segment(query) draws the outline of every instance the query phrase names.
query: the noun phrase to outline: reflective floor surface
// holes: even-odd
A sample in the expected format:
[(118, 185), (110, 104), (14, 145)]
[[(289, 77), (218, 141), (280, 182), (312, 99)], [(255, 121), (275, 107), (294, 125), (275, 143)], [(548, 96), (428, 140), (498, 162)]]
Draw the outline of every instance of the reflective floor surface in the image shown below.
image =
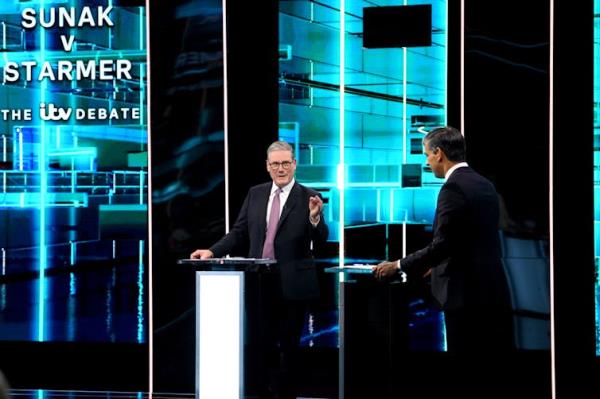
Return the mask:
[(168, 393), (155, 393), (151, 394), (144, 392), (129, 392), (107, 391), (72, 391), (50, 390), (25, 390), (13, 389), (11, 392), (11, 399), (189, 399), (194, 398), (194, 394)]
[[(154, 393), (150, 394), (145, 392), (129, 392), (107, 391), (72, 391), (50, 390), (31, 390), (13, 389), (11, 392), (11, 399), (191, 399), (195, 397), (194, 394), (170, 393)], [(320, 399), (318, 398), (303, 398), (299, 397), (298, 399)]]

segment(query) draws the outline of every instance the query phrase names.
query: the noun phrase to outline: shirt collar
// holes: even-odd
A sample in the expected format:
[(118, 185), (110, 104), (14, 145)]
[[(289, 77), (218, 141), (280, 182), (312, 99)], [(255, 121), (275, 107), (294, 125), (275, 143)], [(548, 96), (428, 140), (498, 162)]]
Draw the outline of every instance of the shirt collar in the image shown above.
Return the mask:
[[(295, 178), (292, 178), (292, 180), (286, 186), (282, 187), (282, 192), (286, 194), (286, 195), (290, 193), (292, 188), (295, 183)], [(272, 183), (272, 187), (270, 192), (271, 196), (279, 187), (274, 183)]]
[(465, 162), (459, 162), (453, 166), (447, 171), (445, 175), (445, 179), (448, 180), (454, 171), (459, 168), (464, 167), (468, 167), (468, 164)]

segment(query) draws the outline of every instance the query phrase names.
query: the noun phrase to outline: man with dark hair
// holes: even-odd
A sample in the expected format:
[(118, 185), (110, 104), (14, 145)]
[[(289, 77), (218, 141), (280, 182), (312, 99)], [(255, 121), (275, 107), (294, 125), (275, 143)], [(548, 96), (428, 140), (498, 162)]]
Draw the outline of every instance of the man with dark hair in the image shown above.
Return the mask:
[(447, 349), (451, 352), (488, 353), (492, 351), (505, 351), (513, 347), (512, 318), (508, 285), (501, 261), (501, 252), (498, 232), (499, 214), (498, 197), (493, 184), (470, 168), (466, 162), (466, 148), (463, 136), (456, 128), (442, 127), (430, 131), (423, 140), (427, 161), (436, 177), (447, 179), (439, 193), (433, 227), (433, 239), (430, 244), (398, 261), (381, 263), (373, 271), (376, 278), (382, 280), (390, 277), (401, 270), (406, 273), (408, 278), (418, 278), (431, 274), (431, 289), (433, 297), (444, 311), (446, 326)]
[(270, 390), (275, 398), (295, 398), (297, 367), (297, 353), (308, 303), (319, 296), (318, 283), (311, 244), (319, 245), (327, 240), (328, 230), (322, 213), (323, 203), (319, 193), (295, 181), (296, 160), (292, 146), (283, 141), (276, 141), (270, 145), (267, 151), (266, 169), (270, 175), (272, 181), (250, 188), (237, 219), (231, 231), (209, 249), (195, 250), (190, 258), (207, 259), (232, 253), (245, 245), (249, 245), (248, 257), (276, 259), (275, 274), (263, 276), (267, 279), (274, 276), (275, 284), (263, 284), (263, 296), (267, 298), (261, 309), (261, 333), (264, 345), (268, 346), (262, 356), (262, 361), (266, 357), (273, 359), (267, 367), (271, 367)]

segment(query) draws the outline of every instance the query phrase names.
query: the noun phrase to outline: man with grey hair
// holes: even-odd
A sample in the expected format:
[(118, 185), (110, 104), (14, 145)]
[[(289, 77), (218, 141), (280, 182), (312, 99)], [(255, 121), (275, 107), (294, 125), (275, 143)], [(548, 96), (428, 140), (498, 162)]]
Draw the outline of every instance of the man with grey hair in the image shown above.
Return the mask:
[(267, 367), (275, 370), (268, 384), (274, 397), (287, 398), (295, 397), (297, 368), (297, 353), (308, 303), (319, 296), (317, 276), (313, 257), (312, 244), (324, 243), (328, 236), (328, 229), (323, 216), (323, 203), (319, 193), (296, 182), (294, 177), (297, 164), (292, 146), (283, 141), (276, 141), (270, 145), (267, 151), (266, 169), (272, 181), (250, 188), (236, 221), (230, 232), (208, 249), (200, 249), (193, 252), (190, 258), (205, 259), (224, 256), (233, 253), (241, 247), (249, 246), (248, 257), (276, 259), (275, 272), (276, 288), (266, 301), (262, 319), (264, 325), (261, 329), (266, 335), (273, 334), (268, 340), (272, 361)]

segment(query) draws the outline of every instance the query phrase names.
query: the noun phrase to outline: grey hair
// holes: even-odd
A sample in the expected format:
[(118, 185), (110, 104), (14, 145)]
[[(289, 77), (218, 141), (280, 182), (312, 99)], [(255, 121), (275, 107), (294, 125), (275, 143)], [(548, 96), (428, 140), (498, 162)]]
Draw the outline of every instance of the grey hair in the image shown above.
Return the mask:
[(275, 141), (268, 147), (267, 152), (267, 159), (269, 155), (269, 154), (274, 151), (290, 151), (292, 156), (292, 159), (295, 159), (295, 156), (293, 147), (285, 141)]

